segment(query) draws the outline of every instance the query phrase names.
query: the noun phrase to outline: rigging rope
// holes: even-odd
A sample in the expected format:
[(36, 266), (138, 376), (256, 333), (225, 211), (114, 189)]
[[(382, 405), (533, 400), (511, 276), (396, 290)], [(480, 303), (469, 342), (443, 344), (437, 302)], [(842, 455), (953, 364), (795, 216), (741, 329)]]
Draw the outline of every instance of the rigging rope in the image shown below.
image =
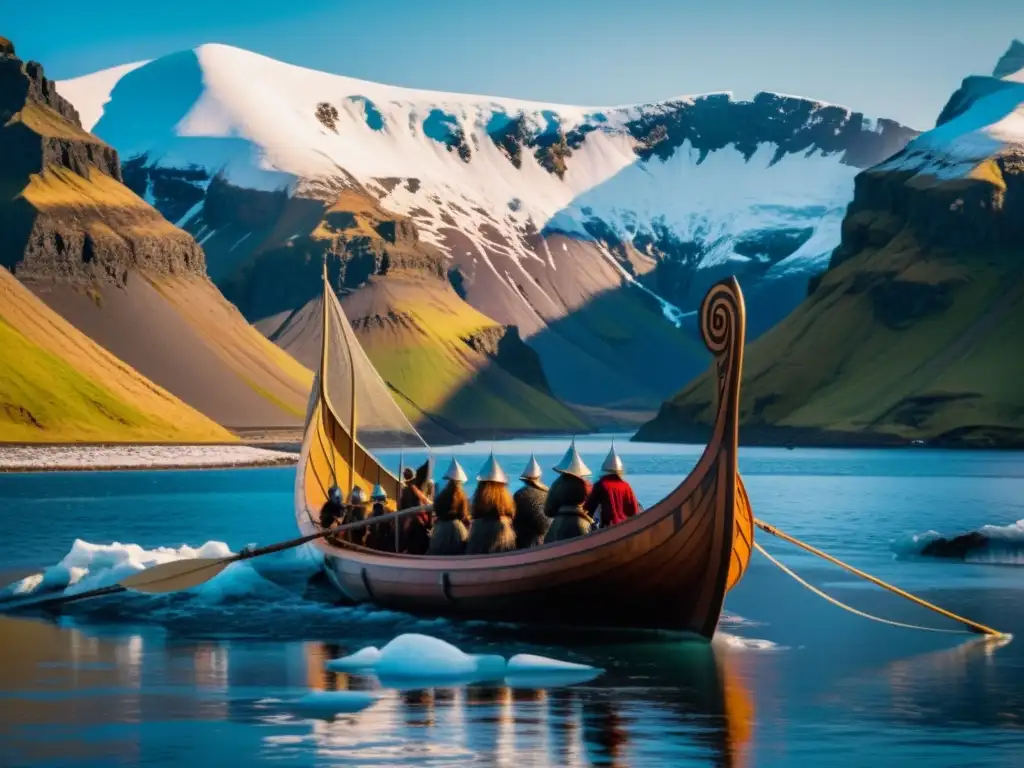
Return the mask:
[(834, 557), (760, 520), (755, 518), (754, 523), (757, 527), (769, 534), (782, 539), (803, 549), (887, 590), (921, 606), (960, 623), (968, 627), (975, 633), (994, 636), (1004, 636), (1006, 635), (992, 628), (953, 613), (897, 587), (881, 580)]
[(773, 564), (800, 584), (822, 598), (836, 606), (859, 616), (881, 623), (893, 626), (941, 633), (958, 634), (975, 634), (967, 630), (937, 628), (899, 622), (870, 614), (855, 608), (835, 598), (809, 583), (792, 570), (768, 553), (756, 540), (753, 546)]

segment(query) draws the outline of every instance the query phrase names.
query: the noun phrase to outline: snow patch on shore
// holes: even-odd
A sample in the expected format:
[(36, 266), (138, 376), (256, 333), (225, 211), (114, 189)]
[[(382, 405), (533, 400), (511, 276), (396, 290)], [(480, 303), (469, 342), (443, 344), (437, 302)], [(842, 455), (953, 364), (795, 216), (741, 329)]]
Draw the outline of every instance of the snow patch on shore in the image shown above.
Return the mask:
[(289, 464), (297, 461), (297, 454), (242, 445), (118, 445), (22, 445), (0, 446), (0, 471), (40, 471), (179, 468), (201, 468)]

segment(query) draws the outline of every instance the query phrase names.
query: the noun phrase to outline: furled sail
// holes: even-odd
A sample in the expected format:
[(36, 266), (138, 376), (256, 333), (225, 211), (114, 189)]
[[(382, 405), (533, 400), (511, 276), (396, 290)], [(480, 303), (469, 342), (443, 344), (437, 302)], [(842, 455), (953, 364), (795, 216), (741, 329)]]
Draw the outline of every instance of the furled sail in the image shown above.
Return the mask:
[(337, 485), (347, 497), (355, 486), (361, 486), (368, 494), (378, 482), (388, 495), (389, 506), (394, 507), (400, 488), (398, 479), (380, 463), (370, 450), (388, 447), (421, 450), (428, 446), (395, 401), (390, 389), (378, 373), (359, 343), (354, 331), (327, 280), (325, 271), (322, 301), (323, 319), (323, 335), (320, 367), (315, 377), (307, 414), (302, 460), (307, 463), (303, 492), (307, 509), (312, 514), (322, 506), (332, 485)]

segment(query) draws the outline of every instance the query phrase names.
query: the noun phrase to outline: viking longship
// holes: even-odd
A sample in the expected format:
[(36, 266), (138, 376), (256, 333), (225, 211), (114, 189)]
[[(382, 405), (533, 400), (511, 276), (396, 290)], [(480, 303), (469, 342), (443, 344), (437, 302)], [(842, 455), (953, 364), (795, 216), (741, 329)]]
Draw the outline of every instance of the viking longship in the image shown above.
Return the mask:
[[(711, 437), (694, 468), (667, 497), (627, 521), (575, 539), (499, 554), (447, 557), (417, 556), (373, 550), (334, 538), (318, 539), (330, 579), (346, 599), (413, 613), (562, 626), (673, 630), (711, 638), (716, 628), (726, 594), (744, 575), (753, 545), (753, 515), (737, 469), (738, 409), (745, 325), (744, 299), (735, 279), (713, 285), (702, 304), (699, 319), (703, 340), (712, 354), (717, 394)], [(319, 512), (334, 484), (347, 494), (357, 485), (368, 493), (378, 483), (386, 492), (392, 510), (401, 490), (401, 482), (372, 452), (384, 447), (425, 446), (366, 355), (325, 276), (321, 359), (310, 399), (295, 488), (296, 521), (305, 535), (317, 532)]]

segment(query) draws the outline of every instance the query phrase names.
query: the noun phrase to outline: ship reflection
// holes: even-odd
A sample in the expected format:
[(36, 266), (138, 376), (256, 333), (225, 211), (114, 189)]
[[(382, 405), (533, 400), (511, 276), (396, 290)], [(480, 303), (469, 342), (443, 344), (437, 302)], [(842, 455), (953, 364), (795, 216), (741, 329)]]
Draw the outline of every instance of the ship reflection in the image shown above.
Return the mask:
[[(755, 710), (753, 696), (731, 652), (703, 646), (680, 653), (648, 647), (639, 654), (661, 653), (651, 662), (658, 672), (648, 687), (607, 674), (586, 685), (566, 688), (517, 688), (503, 683), (400, 691), (380, 690), (381, 698), (371, 709), (331, 722), (311, 722), (313, 742), (321, 757), (336, 762), (368, 760), (399, 763), (430, 758), (431, 764), (554, 765), (569, 767), (596, 764), (623, 768), (639, 764), (742, 766), (749, 764)], [(308, 652), (310, 686), (324, 691), (376, 687), (374, 678), (325, 672), (323, 661), (338, 655), (338, 649), (321, 646)]]

